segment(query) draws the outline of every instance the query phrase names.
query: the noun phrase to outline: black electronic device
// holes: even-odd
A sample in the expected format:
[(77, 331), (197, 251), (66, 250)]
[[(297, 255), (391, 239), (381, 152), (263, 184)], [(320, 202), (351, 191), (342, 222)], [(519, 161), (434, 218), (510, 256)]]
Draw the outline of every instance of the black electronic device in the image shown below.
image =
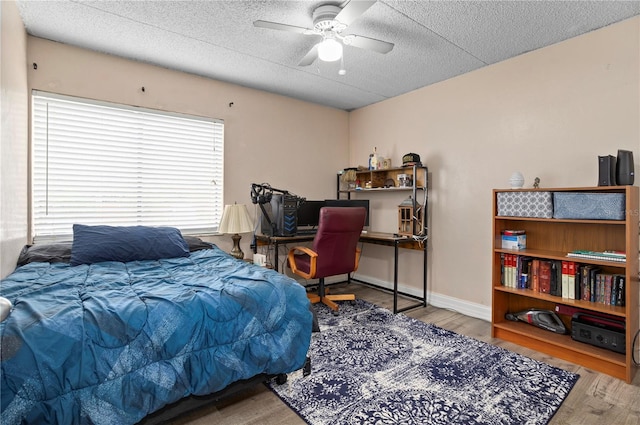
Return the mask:
[(634, 169), (633, 152), (626, 150), (618, 150), (617, 158), (616, 171), (616, 181), (617, 185), (634, 185)]
[(598, 186), (616, 186), (616, 158), (610, 154), (605, 156), (598, 156), (598, 165), (599, 169)]
[(300, 204), (297, 211), (297, 232), (303, 231), (309, 229), (317, 228), (319, 221), (320, 209), (326, 205), (325, 200), (306, 200)]
[(553, 332), (561, 334), (566, 334), (567, 330), (564, 324), (557, 314), (554, 311), (531, 308), (531, 309), (515, 313), (507, 313), (505, 316), (506, 319), (512, 321), (519, 321), (531, 324), (531, 325)]
[(263, 234), (271, 236), (291, 236), (296, 234), (297, 226), (297, 212), (299, 199), (297, 196), (288, 194), (272, 194), (270, 202), (264, 205), (266, 213), (263, 211), (261, 223), (261, 230)]
[(367, 228), (369, 225), (369, 199), (330, 199), (325, 201), (327, 207), (364, 207), (366, 210), (366, 215), (364, 227)]
[[(251, 187), (251, 199), (254, 204), (258, 204), (262, 212), (261, 225), (261, 230), (263, 234), (270, 236), (290, 236), (295, 235), (297, 226), (297, 210), (299, 205), (306, 200), (293, 194), (288, 191), (271, 187), (268, 183), (261, 184), (253, 183)], [(255, 254), (256, 245), (255, 241), (252, 245)], [(273, 192), (279, 192), (277, 195)]]
[(625, 329), (625, 325), (624, 321), (613, 318), (607, 318), (600, 316), (578, 313), (572, 315), (571, 324), (572, 329), (571, 333), (572, 339), (599, 347), (608, 349), (622, 354), (626, 354)]

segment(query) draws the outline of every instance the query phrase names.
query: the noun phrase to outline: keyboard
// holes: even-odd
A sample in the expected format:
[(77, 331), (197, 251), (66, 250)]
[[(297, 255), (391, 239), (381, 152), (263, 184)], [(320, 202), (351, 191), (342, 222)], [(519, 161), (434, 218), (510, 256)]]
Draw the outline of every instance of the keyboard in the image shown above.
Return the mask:
[(303, 236), (304, 235), (314, 235), (317, 233), (317, 229), (297, 229), (296, 234), (297, 235)]

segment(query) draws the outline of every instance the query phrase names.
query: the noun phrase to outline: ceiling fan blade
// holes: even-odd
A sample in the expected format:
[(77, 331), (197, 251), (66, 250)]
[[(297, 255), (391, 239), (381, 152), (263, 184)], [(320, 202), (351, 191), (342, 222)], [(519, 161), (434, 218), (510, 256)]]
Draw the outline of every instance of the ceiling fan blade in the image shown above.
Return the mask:
[(334, 19), (339, 22), (348, 26), (357, 18), (372, 6), (377, 1), (361, 1), (351, 0), (338, 14)]
[(253, 23), (255, 27), (259, 27), (284, 31), (300, 33), (304, 34), (310, 31), (314, 31), (312, 29), (279, 23), (272, 22), (260, 20), (257, 20)]
[(395, 44), (388, 42), (367, 37), (356, 35), (348, 35), (348, 43), (345, 39), (345, 44), (356, 47), (360, 48), (375, 51), (384, 54), (390, 52), (393, 48)]
[(306, 66), (310, 65), (316, 60), (318, 56), (317, 50), (318, 48), (316, 43), (309, 51), (300, 61), (297, 66)]

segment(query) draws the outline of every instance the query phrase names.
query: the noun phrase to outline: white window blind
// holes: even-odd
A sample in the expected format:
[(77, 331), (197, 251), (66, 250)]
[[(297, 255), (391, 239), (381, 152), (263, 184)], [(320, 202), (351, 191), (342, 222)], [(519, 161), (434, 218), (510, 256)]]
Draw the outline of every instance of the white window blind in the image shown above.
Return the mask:
[(32, 98), (32, 217), (34, 241), (71, 240), (73, 224), (128, 226), (139, 225), (178, 227), (184, 234), (212, 233), (217, 230), (223, 208), (223, 166), (224, 126), (223, 121), (168, 113), (34, 91)]

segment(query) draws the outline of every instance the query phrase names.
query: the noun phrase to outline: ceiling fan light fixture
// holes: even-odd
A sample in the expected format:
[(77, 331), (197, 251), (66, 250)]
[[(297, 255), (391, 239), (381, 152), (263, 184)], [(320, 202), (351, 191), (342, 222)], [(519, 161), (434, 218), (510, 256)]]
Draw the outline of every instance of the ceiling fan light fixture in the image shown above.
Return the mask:
[(342, 56), (343, 50), (342, 44), (333, 38), (327, 38), (318, 44), (318, 56), (321, 61), (331, 62), (339, 60)]

